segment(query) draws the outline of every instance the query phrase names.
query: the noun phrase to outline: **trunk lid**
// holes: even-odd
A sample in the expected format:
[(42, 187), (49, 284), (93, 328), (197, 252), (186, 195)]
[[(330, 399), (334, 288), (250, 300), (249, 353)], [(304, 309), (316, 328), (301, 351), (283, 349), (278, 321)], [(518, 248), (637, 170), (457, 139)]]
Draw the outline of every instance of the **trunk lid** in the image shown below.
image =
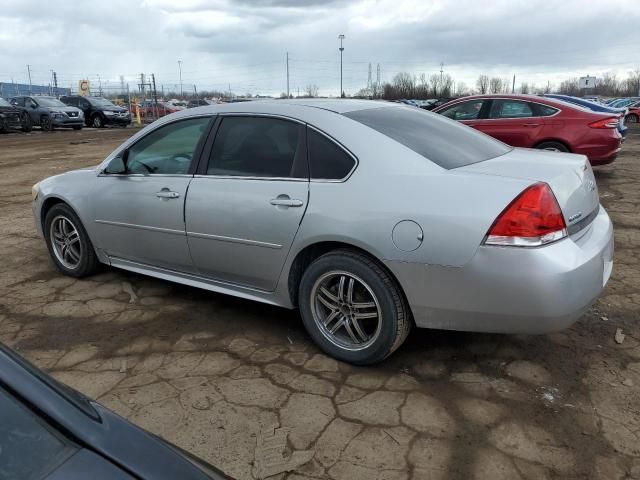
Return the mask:
[(514, 178), (529, 180), (533, 183), (538, 182), (545, 182), (550, 186), (559, 204), (564, 216), (568, 231), (570, 235), (578, 232), (590, 224), (599, 209), (599, 195), (594, 175), (587, 157), (582, 155), (570, 154), (539, 150), (514, 148), (511, 152), (496, 158), (456, 169), (460, 171)]

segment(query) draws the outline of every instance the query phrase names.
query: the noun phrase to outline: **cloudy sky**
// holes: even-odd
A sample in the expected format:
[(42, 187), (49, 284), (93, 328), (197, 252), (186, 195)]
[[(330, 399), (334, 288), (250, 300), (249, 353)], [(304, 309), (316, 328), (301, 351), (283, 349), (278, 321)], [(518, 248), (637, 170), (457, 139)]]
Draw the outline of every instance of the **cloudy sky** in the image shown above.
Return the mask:
[(183, 89), (230, 89), (235, 93), (276, 94), (286, 90), (286, 52), (289, 52), (290, 87), (293, 94), (311, 84), (317, 85), (321, 95), (339, 94), (339, 34), (344, 34), (344, 88), (348, 95), (366, 86), (370, 62), (375, 80), (378, 63), (383, 81), (390, 80), (398, 71), (429, 75), (439, 71), (441, 61), (445, 72), (471, 87), (479, 74), (494, 75), (540, 85), (558, 83), (567, 77), (614, 72), (621, 78), (640, 66), (640, 9), (638, 0), (593, 1), (589, 0), (324, 0), (1, 0), (0, 7), (0, 82), (28, 82), (26, 64), (31, 66), (33, 83), (48, 84), (55, 69), (61, 86), (76, 86), (79, 79), (90, 79), (94, 88), (99, 81), (105, 88), (120, 86), (120, 75), (133, 89), (141, 73), (155, 73), (158, 86), (173, 90), (179, 82), (178, 60), (182, 62)]

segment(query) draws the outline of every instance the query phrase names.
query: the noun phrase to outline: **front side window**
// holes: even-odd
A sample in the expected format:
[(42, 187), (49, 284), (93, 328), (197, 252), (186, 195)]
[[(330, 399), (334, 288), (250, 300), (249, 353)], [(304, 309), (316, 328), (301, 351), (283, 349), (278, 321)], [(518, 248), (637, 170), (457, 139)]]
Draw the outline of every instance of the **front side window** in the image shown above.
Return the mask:
[(489, 117), (493, 119), (510, 118), (525, 118), (534, 116), (530, 104), (527, 102), (511, 100), (493, 100)]
[(454, 120), (473, 120), (478, 118), (483, 104), (483, 100), (473, 100), (454, 105), (444, 110), (438, 112), (438, 113)]
[(207, 169), (207, 175), (292, 178), (308, 178), (307, 163), (304, 152), (304, 127), (296, 123), (278, 118), (238, 116), (223, 118), (217, 133)]
[(199, 142), (205, 131), (210, 120), (208, 116), (175, 122), (156, 129), (130, 147), (127, 160), (127, 172), (134, 174), (187, 174), (195, 151)]
[(312, 179), (320, 179), (339, 180), (345, 178), (353, 168), (355, 164), (354, 159), (335, 143), (323, 135), (309, 127), (307, 140), (308, 144), (308, 152), (310, 168), (310, 174)]

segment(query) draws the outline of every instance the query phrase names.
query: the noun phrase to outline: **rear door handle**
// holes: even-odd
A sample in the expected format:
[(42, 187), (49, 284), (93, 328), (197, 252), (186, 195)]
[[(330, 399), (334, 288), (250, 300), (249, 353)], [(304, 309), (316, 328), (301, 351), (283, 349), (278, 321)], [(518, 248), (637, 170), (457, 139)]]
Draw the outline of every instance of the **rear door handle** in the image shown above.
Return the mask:
[(524, 126), (529, 127), (536, 127), (540, 125), (539, 123), (525, 123)]
[(173, 198), (178, 198), (181, 196), (178, 192), (166, 190), (162, 190), (156, 193), (156, 196), (160, 198), (172, 199)]
[(287, 196), (282, 195), (270, 200), (270, 204), (275, 206), (294, 207), (299, 207), (303, 206), (303, 201), (298, 199), (292, 199)]

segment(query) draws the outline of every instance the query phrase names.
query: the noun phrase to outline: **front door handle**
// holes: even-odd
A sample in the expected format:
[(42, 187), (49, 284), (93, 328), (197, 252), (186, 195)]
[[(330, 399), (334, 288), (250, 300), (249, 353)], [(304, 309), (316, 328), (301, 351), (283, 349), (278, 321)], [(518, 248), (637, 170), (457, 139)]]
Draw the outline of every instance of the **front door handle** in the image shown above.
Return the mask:
[(536, 127), (540, 125), (539, 123), (525, 123), (524, 126), (527, 127)]
[(160, 198), (172, 199), (173, 198), (178, 198), (181, 196), (178, 192), (166, 190), (167, 189), (164, 189), (156, 193), (156, 196)]
[(303, 201), (298, 199), (292, 199), (286, 195), (279, 195), (278, 197), (270, 200), (270, 204), (275, 206), (290, 207), (300, 207), (303, 205)]

